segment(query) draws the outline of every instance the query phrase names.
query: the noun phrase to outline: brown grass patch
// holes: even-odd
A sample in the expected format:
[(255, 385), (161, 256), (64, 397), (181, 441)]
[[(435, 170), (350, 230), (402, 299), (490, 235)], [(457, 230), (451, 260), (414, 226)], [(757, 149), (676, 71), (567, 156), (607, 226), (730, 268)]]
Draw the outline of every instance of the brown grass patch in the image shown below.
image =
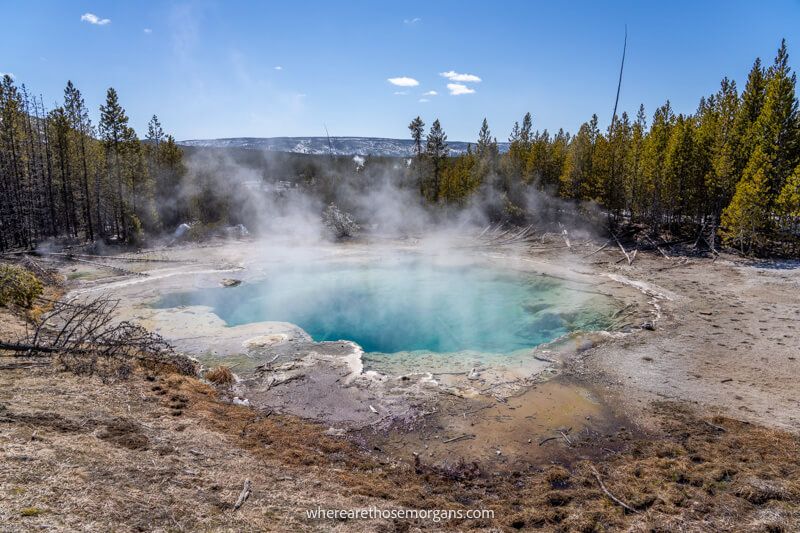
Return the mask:
[(231, 386), (235, 381), (234, 375), (228, 366), (220, 365), (205, 372), (204, 377), (210, 382), (215, 384), (215, 385), (227, 387)]
[[(678, 405), (666, 404), (656, 407), (665, 424), (663, 434), (634, 440), (627, 450), (594, 463), (608, 489), (637, 512), (630, 514), (603, 493), (591, 471), (592, 462), (583, 462), (494, 476), (491, 472), (481, 472), (478, 464), (460, 461), (451, 466), (436, 467), (418, 461), (393, 465), (347, 441), (325, 435), (321, 426), (294, 417), (266, 415), (251, 409), (217, 402), (215, 390), (188, 377), (170, 381), (173, 386), (191, 398), (189, 411), (217, 431), (233, 436), (237, 445), (261, 457), (268, 457), (295, 466), (325, 466), (340, 469), (329, 478), (342, 486), (346, 494), (377, 496), (404, 506), (418, 508), (494, 508), (497, 520), (486, 522), (485, 527), (501, 525), (510, 528), (542, 528), (561, 531), (593, 531), (632, 528), (660, 530), (685, 529), (725, 529), (734, 524), (745, 530), (760, 530), (762, 524), (779, 522), (784, 531), (800, 528), (800, 440), (796, 435), (717, 417), (710, 424)], [(447, 527), (478, 527), (477, 521), (449, 522)]]
[[(225, 403), (216, 388), (196, 378), (174, 374), (143, 375), (139, 370), (127, 384), (102, 385), (93, 393), (100, 397), (113, 386), (117, 395), (126, 386), (142, 402), (119, 410), (115, 417), (98, 420), (85, 398), (71, 398), (75, 405), (85, 405), (86, 413), (30, 413), (12, 405), (0, 419), (4, 426), (23, 433), (26, 447), (45, 446), (65, 438), (77, 439), (75, 449), (86, 449), (86, 439), (95, 438), (107, 448), (89, 453), (93, 467), (81, 466), (92, 493), (108, 471), (115, 481), (97, 499), (109, 498), (116, 513), (102, 523), (111, 528), (146, 523), (148, 528), (173, 528), (176, 521), (185, 529), (244, 529), (278, 523), (293, 530), (343, 527), (347, 530), (388, 531), (407, 528), (572, 531), (789, 531), (800, 530), (800, 439), (795, 435), (724, 418), (704, 419), (675, 403), (655, 406), (663, 425), (661, 433), (632, 439), (627, 448), (593, 462), (575, 460), (559, 465), (531, 466), (499, 475), (475, 462), (454, 459), (451, 465), (430, 465), (421, 459), (395, 462), (365, 449), (359, 443), (325, 434), (325, 427), (313, 422)], [(495, 519), (387, 524), (307, 522), (297, 511), (336, 499), (340, 505), (401, 507), (431, 509), (494, 509)], [(44, 520), (66, 506), (64, 497), (46, 499), (32, 496), (49, 490), (49, 472), (71, 472), (52, 460), (39, 469), (29, 460), (10, 476), (5, 495), (18, 520)], [(254, 494), (242, 510), (230, 513), (244, 477), (253, 478)], [(84, 394), (79, 388), (68, 394), (56, 373), (46, 385), (61, 398)], [(602, 492), (591, 467), (595, 468), (609, 491), (636, 511), (628, 512)], [(75, 528), (98, 519), (88, 508), (85, 516), (72, 516), (68, 523)], [(21, 518), (21, 509), (29, 507), (48, 509), (43, 515)], [(159, 434), (153, 434), (155, 412), (165, 429)], [(73, 451), (64, 457), (65, 464), (80, 464)], [(89, 379), (70, 376), (71, 383)]]

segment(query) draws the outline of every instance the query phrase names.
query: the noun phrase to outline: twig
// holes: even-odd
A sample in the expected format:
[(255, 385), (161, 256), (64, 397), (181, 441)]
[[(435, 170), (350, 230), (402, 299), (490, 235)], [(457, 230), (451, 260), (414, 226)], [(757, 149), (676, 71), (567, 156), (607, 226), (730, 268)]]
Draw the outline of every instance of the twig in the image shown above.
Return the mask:
[(463, 435), (442, 441), (444, 445), (445, 444), (449, 443), (454, 442), (468, 438), (473, 438), (476, 436), (472, 434), (463, 434)]
[(601, 488), (606, 495), (613, 501), (627, 510), (633, 513), (639, 513), (634, 509), (612, 494), (605, 486), (598, 472), (594, 466), (590, 466), (591, 469)]
[(234, 511), (238, 510), (245, 502), (249, 497), (251, 493), (251, 481), (248, 479), (246, 479), (242, 490), (238, 498), (233, 507)]
[(704, 420), (703, 422), (710, 427), (714, 429), (722, 432), (726, 432), (727, 430), (723, 427), (712, 423), (708, 421)]

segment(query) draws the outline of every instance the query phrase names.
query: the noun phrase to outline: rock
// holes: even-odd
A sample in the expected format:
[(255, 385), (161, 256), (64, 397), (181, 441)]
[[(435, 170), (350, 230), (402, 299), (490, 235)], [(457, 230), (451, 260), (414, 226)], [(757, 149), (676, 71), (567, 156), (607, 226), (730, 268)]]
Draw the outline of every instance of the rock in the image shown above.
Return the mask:
[(653, 331), (655, 330), (655, 326), (652, 322), (648, 321), (641, 323), (641, 329), (647, 330), (649, 331)]
[(250, 403), (248, 399), (241, 399), (238, 397), (234, 397), (232, 401), (233, 404), (237, 405), (246, 406), (250, 406)]
[(188, 233), (191, 228), (190, 224), (185, 223), (181, 223), (176, 229), (174, 232), (173, 237), (177, 239), (178, 238), (180, 238), (184, 236)]
[(242, 280), (227, 278), (225, 278), (220, 281), (220, 285), (227, 288), (239, 286), (242, 282)]

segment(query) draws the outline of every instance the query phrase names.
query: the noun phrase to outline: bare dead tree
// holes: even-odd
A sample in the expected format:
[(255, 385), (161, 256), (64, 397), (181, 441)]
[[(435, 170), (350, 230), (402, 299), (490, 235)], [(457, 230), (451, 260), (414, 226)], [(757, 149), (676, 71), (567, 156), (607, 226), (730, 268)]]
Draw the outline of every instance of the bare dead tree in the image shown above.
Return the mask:
[(195, 363), (190, 359), (176, 352), (173, 346), (159, 335), (129, 321), (118, 321), (116, 311), (120, 302), (103, 295), (86, 301), (72, 299), (54, 303), (52, 308), (35, 321), (23, 340), (17, 343), (0, 343), (0, 349), (15, 352), (18, 357), (51, 357), (65, 369), (81, 374), (98, 375), (105, 379), (110, 377), (125, 378), (131, 371), (135, 362), (148, 367), (171, 367), (183, 374), (192, 375), (196, 373)]

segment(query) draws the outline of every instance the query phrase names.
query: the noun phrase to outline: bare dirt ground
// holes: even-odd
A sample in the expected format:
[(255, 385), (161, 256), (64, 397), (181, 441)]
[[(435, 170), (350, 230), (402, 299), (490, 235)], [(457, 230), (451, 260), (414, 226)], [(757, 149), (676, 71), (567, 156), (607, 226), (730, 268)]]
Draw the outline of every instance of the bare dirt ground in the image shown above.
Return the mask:
[(646, 423), (646, 406), (653, 400), (674, 400), (696, 405), (705, 412), (723, 414), (760, 424), (800, 433), (800, 264), (744, 261), (729, 255), (718, 259), (691, 259), (683, 265), (677, 258), (671, 261), (656, 255), (640, 255), (631, 266), (614, 264), (621, 254), (610, 252), (595, 260), (599, 267), (651, 285), (669, 297), (658, 300), (663, 314), (655, 331), (629, 336), (619, 342), (603, 344), (571, 361), (571, 373), (584, 376), (601, 385), (616, 398), (626, 413)]
[[(232, 392), (183, 376), (138, 372), (126, 382), (106, 384), (96, 378), (72, 375), (53, 368), (0, 369), (0, 531), (59, 530), (228, 531), (412, 531), (416, 530), (673, 531), (800, 531), (800, 441), (798, 336), (800, 272), (796, 265), (743, 262), (733, 257), (680, 259), (640, 253), (630, 266), (611, 248), (585, 257), (599, 246), (594, 243), (565, 256), (559, 252), (532, 252), (531, 257), (636, 283), (658, 307), (656, 326), (553, 356), (560, 377), (500, 398), (449, 396), (434, 405), (421, 405), (422, 416), (389, 429), (370, 426), (351, 432), (329, 432), (328, 426), (267, 409), (231, 405)], [(472, 520), (310, 520), (304, 510), (319, 508), (490, 509), (495, 518)], [(75, 281), (106, 277), (102, 269), (78, 268), (66, 266)], [(3, 333), (24, 331), (19, 319), (0, 309)], [(252, 480), (253, 494), (239, 510), (232, 510), (245, 478)]]

